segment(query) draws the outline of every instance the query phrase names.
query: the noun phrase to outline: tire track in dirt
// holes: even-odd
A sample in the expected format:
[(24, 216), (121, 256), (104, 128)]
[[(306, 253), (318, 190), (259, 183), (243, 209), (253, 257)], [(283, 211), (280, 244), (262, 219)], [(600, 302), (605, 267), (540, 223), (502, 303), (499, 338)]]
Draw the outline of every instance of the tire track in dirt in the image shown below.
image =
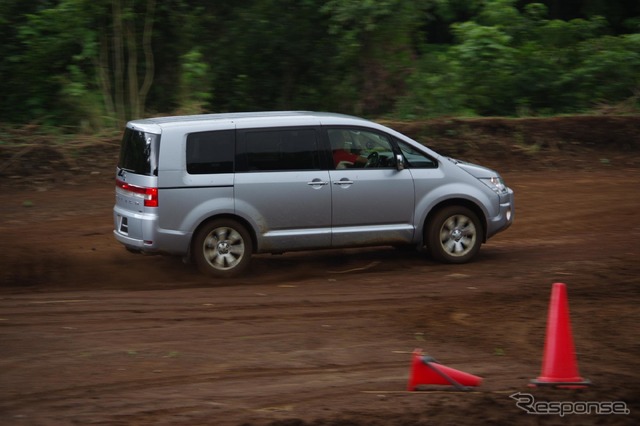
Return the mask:
[(159, 378), (137, 378), (133, 380), (122, 380), (115, 383), (100, 383), (89, 385), (77, 385), (57, 388), (41, 392), (36, 392), (12, 395), (19, 401), (10, 402), (6, 401), (0, 403), (0, 409), (15, 410), (35, 404), (49, 405), (58, 402), (70, 399), (81, 399), (90, 394), (99, 394), (103, 398), (107, 398), (111, 395), (153, 388), (165, 388), (188, 385), (215, 383), (218, 388), (224, 388), (226, 383), (251, 380), (258, 380), (265, 383), (287, 376), (294, 376), (300, 380), (311, 384), (316, 376), (326, 382), (330, 376), (340, 376), (342, 381), (351, 376), (358, 376), (373, 370), (382, 371), (386, 369), (392, 371), (398, 367), (395, 362), (373, 362), (368, 364), (341, 366), (331, 365), (331, 366), (308, 368), (285, 368), (281, 369), (261, 368), (226, 368), (226, 366), (203, 373), (188, 375), (167, 376)]

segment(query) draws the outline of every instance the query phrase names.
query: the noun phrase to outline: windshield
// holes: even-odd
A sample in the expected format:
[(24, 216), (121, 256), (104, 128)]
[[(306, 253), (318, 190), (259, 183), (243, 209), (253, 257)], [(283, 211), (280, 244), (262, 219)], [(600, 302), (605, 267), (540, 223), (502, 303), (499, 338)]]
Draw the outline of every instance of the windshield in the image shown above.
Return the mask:
[(122, 140), (120, 153), (118, 167), (129, 172), (151, 176), (157, 176), (157, 169), (160, 135), (145, 132), (128, 128), (126, 128)]

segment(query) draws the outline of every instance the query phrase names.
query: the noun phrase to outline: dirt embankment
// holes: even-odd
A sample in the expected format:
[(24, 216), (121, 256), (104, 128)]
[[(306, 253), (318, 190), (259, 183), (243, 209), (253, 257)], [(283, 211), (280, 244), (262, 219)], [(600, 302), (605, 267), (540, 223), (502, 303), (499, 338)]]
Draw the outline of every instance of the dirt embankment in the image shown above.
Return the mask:
[[(613, 116), (597, 115), (593, 116), (578, 116), (516, 119), (502, 118), (449, 119), (445, 118), (416, 122), (379, 121), (415, 139), (442, 154), (494, 167), (502, 171), (515, 169), (538, 170), (551, 167), (577, 168), (592, 167), (590, 161), (595, 158), (604, 164), (614, 164), (619, 167), (638, 167), (640, 161), (640, 115)], [(0, 178), (12, 178), (17, 181), (26, 176), (35, 183), (66, 180), (88, 173), (111, 173), (117, 161), (119, 146), (119, 134), (100, 136), (66, 135), (53, 136), (34, 126), (28, 126), (21, 128), (3, 130), (0, 146)]]
[(394, 128), (431, 147), (442, 154), (484, 164), (489, 164), (500, 170), (524, 169), (537, 170), (548, 168), (592, 168), (591, 160), (596, 159), (604, 164), (615, 164), (624, 167), (637, 167), (640, 163), (640, 115), (620, 116), (601, 116), (575, 116), (543, 118), (510, 119), (498, 118), (460, 119), (441, 119), (420, 123), (387, 123)]

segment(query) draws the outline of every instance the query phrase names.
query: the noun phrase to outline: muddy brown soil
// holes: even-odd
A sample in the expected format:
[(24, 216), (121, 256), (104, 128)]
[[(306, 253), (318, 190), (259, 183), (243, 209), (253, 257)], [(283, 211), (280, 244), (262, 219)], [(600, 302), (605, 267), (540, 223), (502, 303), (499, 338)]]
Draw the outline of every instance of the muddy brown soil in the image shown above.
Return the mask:
[[(516, 193), (517, 211), (514, 225), (485, 244), (475, 262), (464, 265), (441, 265), (422, 254), (385, 247), (256, 256), (248, 275), (231, 281), (212, 280), (198, 274), (194, 266), (173, 258), (128, 254), (112, 237), (113, 182), (107, 171), (29, 185), (4, 178), (0, 198), (0, 425), (191, 425), (266, 426), (486, 424), (637, 424), (640, 420), (640, 220), (640, 169), (595, 155), (581, 157), (581, 167), (531, 167), (528, 162), (510, 164), (502, 174)], [(572, 329), (580, 375), (594, 383), (590, 388), (579, 390), (528, 387), (529, 381), (540, 376), (551, 287), (554, 282), (567, 283)], [(412, 350), (419, 347), (445, 365), (483, 377), (482, 384), (469, 393), (431, 386), (420, 392), (406, 392)], [(532, 415), (518, 408), (511, 394), (530, 393), (539, 401), (623, 401), (630, 414)]]

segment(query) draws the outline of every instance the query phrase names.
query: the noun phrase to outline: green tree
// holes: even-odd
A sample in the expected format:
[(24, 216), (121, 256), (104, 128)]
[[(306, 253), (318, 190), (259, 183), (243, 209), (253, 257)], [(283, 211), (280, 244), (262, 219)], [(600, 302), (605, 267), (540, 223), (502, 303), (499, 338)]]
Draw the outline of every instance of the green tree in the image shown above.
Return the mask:
[[(67, 0), (54, 7), (41, 9), (25, 15), (16, 29), (15, 46), (13, 54), (9, 59), (12, 64), (13, 81), (16, 81), (23, 101), (18, 104), (23, 107), (21, 113), (28, 117), (35, 118), (45, 121), (57, 122), (65, 116), (65, 109), (71, 107), (71, 115), (79, 114), (84, 115), (83, 111), (94, 109), (90, 97), (86, 97), (87, 91), (91, 90), (92, 78), (88, 70), (91, 66), (91, 58), (95, 52), (96, 41), (94, 32), (89, 30), (91, 21), (87, 14), (75, 13), (81, 2), (74, 0)], [(72, 100), (76, 98), (83, 98), (82, 104), (76, 104)]]
[(203, 112), (206, 104), (213, 96), (212, 91), (209, 86), (210, 82), (210, 73), (208, 64), (204, 60), (202, 53), (195, 48), (181, 56), (181, 68), (179, 92), (179, 101), (178, 112), (184, 114), (195, 114)]
[(417, 63), (413, 73), (407, 78), (406, 87), (406, 94), (398, 98), (395, 107), (395, 113), (406, 119), (413, 119), (443, 115), (475, 115), (474, 111), (468, 109), (467, 95), (464, 89), (461, 78), (460, 63), (450, 60), (448, 48), (441, 46), (430, 46), (430, 50), (423, 52), (421, 58)]
[(577, 102), (586, 108), (598, 103), (610, 103), (631, 98), (639, 99), (640, 94), (640, 33), (624, 35), (616, 37), (608, 36), (586, 40), (577, 45), (577, 50), (581, 59), (575, 68), (570, 72), (570, 78), (575, 81)]
[(405, 90), (405, 83), (414, 65), (413, 60), (415, 43), (421, 34), (420, 28), (426, 13), (425, 6), (419, 2), (407, 2), (402, 0), (368, 1), (350, 0), (330, 0), (323, 5), (321, 10), (328, 17), (328, 31), (334, 41), (336, 48), (335, 67), (338, 72), (334, 84), (337, 89), (335, 96), (342, 100), (343, 104), (349, 106), (350, 111), (359, 114), (380, 114), (392, 108), (398, 94)]
[(547, 114), (584, 111), (600, 103), (616, 103), (638, 95), (640, 3), (628, 0), (430, 0), (422, 3), (399, 0), (241, 0), (217, 3), (207, 0), (6, 0), (0, 3), (0, 56), (1, 111), (3, 120), (71, 125), (92, 129), (107, 125), (120, 129), (125, 120), (156, 113), (288, 109), (317, 109), (369, 115), (395, 113), (407, 116), (470, 114), (492, 115)]
[(615, 36), (607, 35), (609, 28), (606, 20), (599, 16), (592, 16), (587, 19), (576, 18), (568, 21), (548, 18), (547, 7), (541, 3), (530, 3), (518, 10), (515, 0), (487, 0), (473, 20), (453, 24), (454, 44), (442, 48), (436, 56), (427, 52), (419, 60), (419, 67), (409, 80), (409, 93), (399, 100), (396, 111), (402, 115), (474, 113), (485, 115), (547, 114), (586, 111), (599, 102), (618, 102), (638, 94), (638, 34)]
[[(27, 120), (37, 119), (70, 124), (89, 123), (94, 127), (104, 124), (105, 118), (114, 119), (116, 127), (120, 128), (126, 118), (142, 116), (147, 95), (153, 81), (154, 63), (151, 43), (155, 0), (134, 1), (112, 0), (93, 1), (85, 0), (62, 0), (53, 6), (41, 8), (24, 16), (24, 21), (18, 25), (14, 42), (18, 45), (10, 59), (13, 65), (12, 72), (18, 75), (25, 108), (22, 112)], [(139, 15), (136, 8), (145, 10)]]

